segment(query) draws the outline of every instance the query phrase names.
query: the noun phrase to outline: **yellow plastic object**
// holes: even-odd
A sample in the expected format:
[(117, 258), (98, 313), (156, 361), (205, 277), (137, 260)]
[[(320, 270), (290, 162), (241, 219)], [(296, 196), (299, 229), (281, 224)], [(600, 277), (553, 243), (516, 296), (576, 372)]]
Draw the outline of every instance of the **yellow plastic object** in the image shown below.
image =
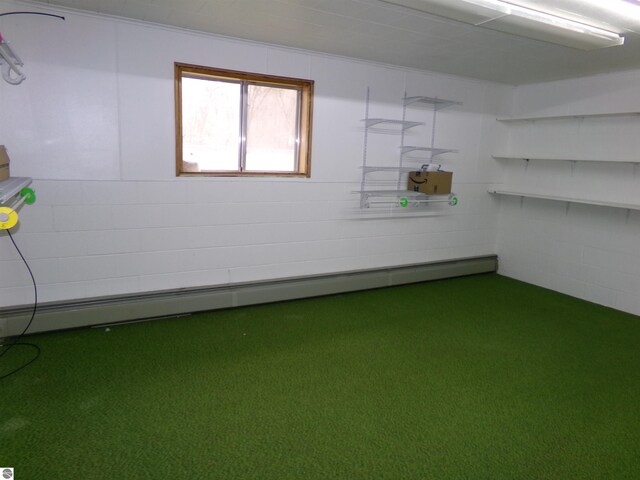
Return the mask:
[(18, 222), (18, 215), (16, 211), (9, 207), (0, 207), (0, 229), (7, 230), (14, 227)]

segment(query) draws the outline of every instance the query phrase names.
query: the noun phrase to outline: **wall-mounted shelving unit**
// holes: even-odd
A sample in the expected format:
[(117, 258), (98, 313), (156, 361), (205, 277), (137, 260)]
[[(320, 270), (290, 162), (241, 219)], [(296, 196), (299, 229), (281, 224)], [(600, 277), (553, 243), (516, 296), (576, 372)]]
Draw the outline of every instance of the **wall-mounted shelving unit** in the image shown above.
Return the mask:
[[(403, 187), (403, 180), (409, 172), (419, 170), (423, 164), (432, 164), (435, 157), (448, 153), (457, 152), (457, 150), (448, 148), (439, 148), (435, 146), (436, 113), (441, 109), (461, 104), (461, 102), (425, 96), (403, 96), (402, 101), (402, 119), (369, 118), (370, 91), (367, 87), (364, 124), (364, 139), (361, 181), (361, 189), (355, 193), (360, 194), (360, 208), (370, 208), (374, 205), (389, 205), (401, 207), (413, 206), (414, 207), (425, 206), (431, 203), (447, 203), (451, 205), (456, 205), (458, 201), (455, 194), (433, 195), (410, 191)], [(399, 158), (397, 165), (368, 165), (368, 153), (369, 135), (373, 133), (393, 133), (400, 134)], [(429, 107), (433, 113), (431, 128), (431, 146), (411, 145), (405, 145), (405, 132), (412, 128), (425, 125), (426, 122), (406, 121), (407, 108), (414, 107)], [(394, 179), (389, 181), (396, 186), (383, 189), (373, 188), (367, 176), (374, 172), (386, 172), (397, 173)], [(421, 165), (413, 166), (405, 166), (410, 161), (414, 162), (419, 161)], [(409, 155), (421, 152), (427, 155), (415, 156)], [(371, 202), (375, 198), (382, 198), (382, 200)]]
[[(457, 149), (441, 148), (435, 147), (437, 112), (443, 109), (462, 104), (461, 102), (434, 97), (426, 96), (408, 96), (405, 94), (403, 98), (403, 120), (406, 119), (407, 108), (425, 108), (430, 109), (432, 113), (430, 146), (425, 146), (405, 145), (405, 138), (402, 134), (400, 149), (400, 167), (402, 167), (405, 159), (409, 159), (408, 153), (425, 152), (429, 155), (418, 159), (432, 164), (434, 157), (447, 153), (456, 153)], [(398, 186), (401, 180), (399, 176)]]
[[(595, 163), (606, 164), (611, 167), (611, 172), (625, 164), (634, 166), (634, 175), (638, 164), (640, 166), (640, 154), (635, 158), (635, 152), (625, 152), (617, 158), (613, 157), (608, 159), (604, 158), (582, 157), (578, 155), (566, 155), (558, 154), (540, 155), (533, 152), (521, 152), (524, 149), (515, 147), (516, 153), (502, 153), (493, 155), (494, 160), (505, 161), (525, 161), (525, 169), (531, 161), (545, 162), (571, 162), (571, 173), (577, 163), (591, 164)], [(619, 119), (627, 117), (640, 117), (640, 111), (625, 111), (622, 112), (588, 113), (560, 115), (511, 117), (497, 118), (498, 121), (510, 126), (516, 124), (531, 123), (531, 129), (535, 129), (537, 122), (558, 121), (565, 125), (570, 125), (576, 121), (581, 122), (588, 119), (597, 119), (594, 132), (598, 132), (598, 128), (614, 129), (617, 124), (608, 124), (608, 119)], [(629, 210), (640, 210), (640, 205), (632, 203), (600, 200), (560, 195), (554, 195), (510, 189), (507, 184), (503, 190), (488, 190), (491, 194), (511, 196), (518, 196), (522, 198), (532, 198), (566, 202), (567, 206), (571, 203), (618, 208)], [(544, 174), (544, 170), (538, 170), (537, 175)], [(611, 144), (611, 151), (615, 152), (615, 148)], [(580, 150), (589, 151), (588, 147)], [(599, 174), (607, 175), (600, 170)], [(580, 132), (578, 127), (574, 132)], [(637, 118), (633, 120), (637, 123)], [(607, 138), (605, 134), (602, 138)], [(541, 141), (545, 141), (543, 136)], [(623, 156), (628, 158), (619, 158)]]

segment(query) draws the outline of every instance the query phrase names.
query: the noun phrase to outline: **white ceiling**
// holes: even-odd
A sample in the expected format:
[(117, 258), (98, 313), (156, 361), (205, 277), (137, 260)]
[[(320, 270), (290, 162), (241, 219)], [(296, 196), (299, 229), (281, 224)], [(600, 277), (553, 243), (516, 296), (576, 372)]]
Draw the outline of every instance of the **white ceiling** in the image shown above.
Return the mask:
[[(90, 11), (229, 36), (451, 74), (517, 85), (621, 70), (640, 69), (640, 35), (628, 18), (609, 15), (596, 7), (600, 25), (614, 27), (625, 34), (626, 45), (591, 51), (583, 51), (542, 42), (453, 21), (397, 6), (378, 0), (69, 0), (32, 0), (32, 6), (41, 3)], [(578, 0), (512, 0), (512, 2), (537, 8), (543, 7), (580, 19), (582, 14), (575, 8)]]

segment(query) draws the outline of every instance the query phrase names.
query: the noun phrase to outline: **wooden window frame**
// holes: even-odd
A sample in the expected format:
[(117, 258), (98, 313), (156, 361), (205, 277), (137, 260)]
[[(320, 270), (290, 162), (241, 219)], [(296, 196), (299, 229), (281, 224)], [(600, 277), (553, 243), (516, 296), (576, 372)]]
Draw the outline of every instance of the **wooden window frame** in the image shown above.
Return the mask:
[[(226, 176), (239, 177), (243, 176), (310, 177), (311, 159), (311, 143), (314, 81), (310, 80), (252, 73), (174, 62), (176, 153), (176, 176)], [(182, 115), (182, 79), (185, 75), (194, 78), (227, 80), (264, 86), (269, 86), (293, 88), (299, 91), (298, 131), (299, 137), (297, 156), (297, 170), (292, 172), (278, 171), (219, 171), (187, 172), (183, 171), (183, 138)], [(244, 162), (246, 158), (240, 158), (240, 163)]]

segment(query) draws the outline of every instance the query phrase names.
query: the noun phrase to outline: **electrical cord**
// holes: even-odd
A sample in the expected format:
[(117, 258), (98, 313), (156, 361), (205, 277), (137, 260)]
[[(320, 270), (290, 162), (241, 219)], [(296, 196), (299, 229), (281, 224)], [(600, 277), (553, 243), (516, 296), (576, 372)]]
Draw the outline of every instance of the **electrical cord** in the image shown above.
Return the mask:
[(22, 14), (29, 15), (36, 15), (49, 16), (61, 19), (61, 20), (65, 20), (65, 17), (58, 15), (47, 13), (41, 12), (19, 11), (14, 11), (16, 12), (11, 12), (1, 13), (0, 16), (18, 15)]
[(26, 346), (35, 348), (36, 352), (35, 356), (26, 363), (23, 364), (17, 368), (6, 374), (0, 376), (0, 381), (16, 373), (25, 368), (35, 361), (40, 356), (41, 350), (36, 344), (21, 342), (19, 343), (14, 343), (10, 345), (10, 347), (19, 346)]
[(10, 231), (11, 230), (6, 230), (11, 241), (27, 269), (32, 281), (34, 293), (34, 302), (32, 312), (29, 321), (23, 330), (11, 344), (1, 346), (6, 348), (0, 353), (0, 359), (10, 350), (15, 346), (28, 346), (36, 349), (36, 355), (31, 360), (10, 372), (1, 376), (0, 379), (1, 380), (10, 376), (26, 367), (35, 361), (40, 355), (40, 349), (36, 344), (20, 342), (21, 338), (24, 336), (34, 320), (37, 309), (38, 301), (37, 285), (32, 271), (27, 261), (15, 241)]

